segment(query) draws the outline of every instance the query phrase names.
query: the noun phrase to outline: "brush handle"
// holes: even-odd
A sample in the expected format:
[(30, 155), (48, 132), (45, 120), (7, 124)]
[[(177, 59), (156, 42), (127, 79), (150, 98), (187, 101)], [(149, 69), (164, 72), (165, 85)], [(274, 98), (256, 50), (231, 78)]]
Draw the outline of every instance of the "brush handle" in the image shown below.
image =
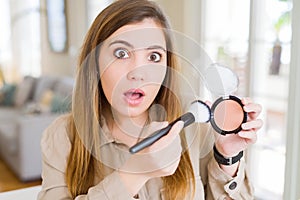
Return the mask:
[(172, 122), (166, 127), (162, 129), (156, 131), (152, 134), (139, 142), (133, 146), (129, 149), (130, 153), (134, 154), (143, 149), (151, 145), (162, 137), (168, 134), (168, 133), (174, 124), (179, 121), (183, 121), (184, 122), (184, 126), (182, 127), (185, 127), (195, 122), (195, 118), (193, 114), (189, 112), (188, 112), (175, 120)]

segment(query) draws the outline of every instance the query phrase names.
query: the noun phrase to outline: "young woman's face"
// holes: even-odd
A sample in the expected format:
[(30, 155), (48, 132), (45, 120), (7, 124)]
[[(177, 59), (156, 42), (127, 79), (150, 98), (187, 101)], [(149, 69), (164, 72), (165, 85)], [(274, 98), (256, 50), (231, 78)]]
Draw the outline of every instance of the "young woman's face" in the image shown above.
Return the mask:
[(136, 117), (147, 114), (147, 110), (154, 100), (160, 88), (166, 74), (167, 67), (166, 48), (166, 43), (163, 31), (152, 19), (145, 19), (138, 23), (126, 25), (122, 27), (112, 34), (103, 44), (100, 51), (99, 61), (100, 73), (100, 77), (104, 93), (108, 101), (112, 107), (119, 115), (132, 117)]

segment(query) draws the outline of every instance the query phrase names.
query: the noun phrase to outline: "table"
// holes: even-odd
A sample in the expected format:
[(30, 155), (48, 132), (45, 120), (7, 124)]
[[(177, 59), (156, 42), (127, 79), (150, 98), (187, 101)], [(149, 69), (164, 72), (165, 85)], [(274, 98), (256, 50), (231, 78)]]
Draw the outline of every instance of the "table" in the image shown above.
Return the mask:
[(15, 190), (10, 191), (6, 192), (0, 193), (0, 199), (3, 200), (36, 200), (38, 194), (41, 189), (41, 187), (40, 185), (38, 186), (31, 187)]

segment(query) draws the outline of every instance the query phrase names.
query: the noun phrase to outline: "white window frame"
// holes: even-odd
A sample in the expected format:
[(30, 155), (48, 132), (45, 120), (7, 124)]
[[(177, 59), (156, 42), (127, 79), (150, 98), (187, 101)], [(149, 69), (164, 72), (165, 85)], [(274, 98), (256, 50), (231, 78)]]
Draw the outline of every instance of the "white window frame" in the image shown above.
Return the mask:
[(287, 138), (286, 151), (285, 183), (283, 199), (300, 199), (300, 172), (299, 168), (300, 164), (300, 105), (300, 98), (300, 58), (299, 54), (300, 50), (300, 2), (297, 0), (293, 0), (292, 21), (292, 44), (291, 51), (292, 53), (291, 58), (289, 80), (289, 88), (288, 111)]

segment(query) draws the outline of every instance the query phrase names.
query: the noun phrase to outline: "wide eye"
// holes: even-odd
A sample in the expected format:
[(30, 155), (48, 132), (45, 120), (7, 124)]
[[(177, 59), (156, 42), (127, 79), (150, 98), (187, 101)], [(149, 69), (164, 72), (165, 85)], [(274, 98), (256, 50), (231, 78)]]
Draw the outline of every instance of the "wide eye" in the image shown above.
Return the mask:
[(118, 59), (122, 59), (129, 58), (129, 52), (125, 49), (116, 49), (114, 52), (114, 57), (115, 55)]
[(149, 61), (156, 62), (160, 62), (161, 60), (162, 55), (161, 54), (157, 52), (154, 52), (150, 54), (148, 58)]

